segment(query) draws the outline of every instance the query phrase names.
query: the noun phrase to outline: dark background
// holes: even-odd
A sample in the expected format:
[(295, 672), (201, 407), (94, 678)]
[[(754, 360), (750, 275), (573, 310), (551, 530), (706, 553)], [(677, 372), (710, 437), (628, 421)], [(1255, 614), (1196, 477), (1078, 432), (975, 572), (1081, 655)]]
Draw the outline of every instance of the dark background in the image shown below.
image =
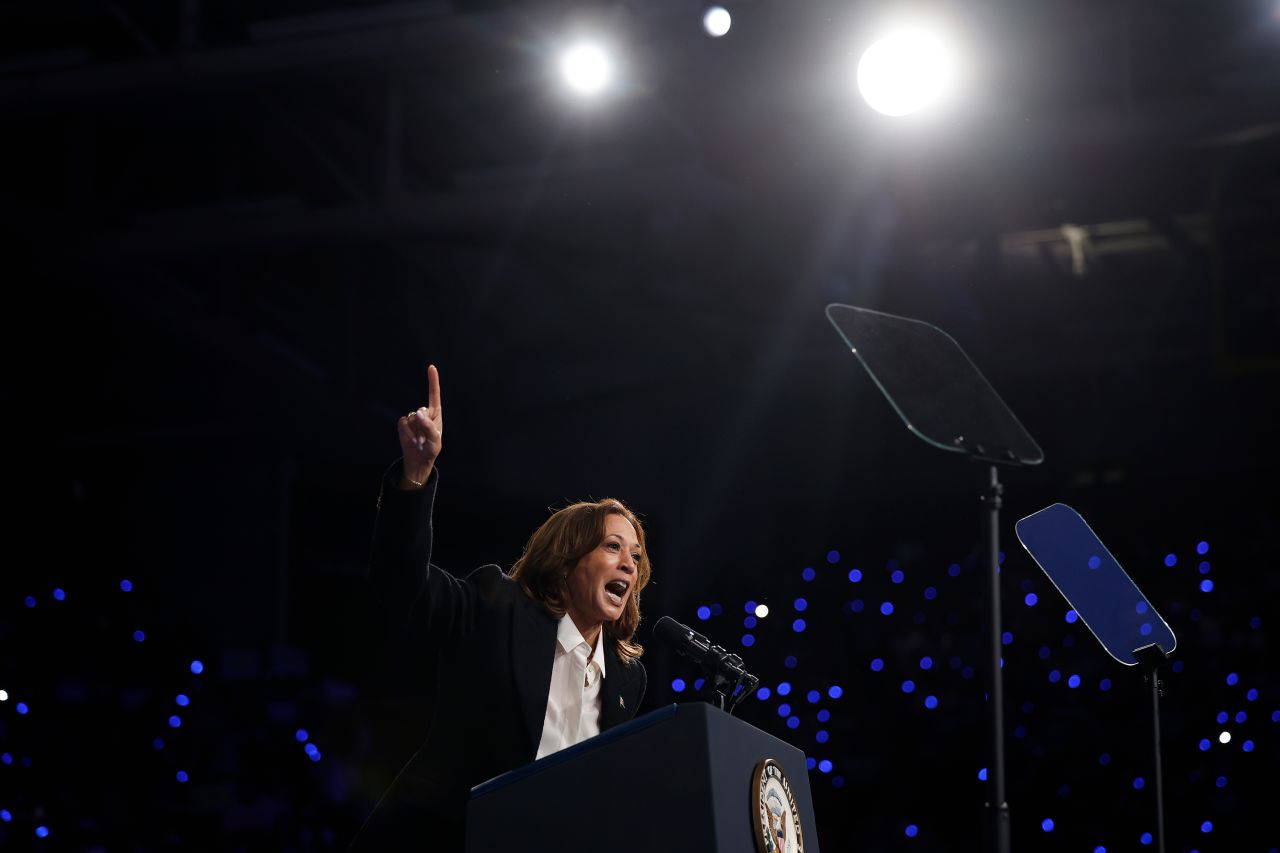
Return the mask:
[[(1274, 2), (956, 2), (939, 8), (975, 57), (966, 97), (934, 119), (887, 120), (869, 111), (852, 90), (849, 70), (889, 5), (739, 2), (726, 38), (704, 36), (699, 3), (429, 2), (0, 2), (0, 248), (3, 252), (7, 553), (0, 588), (0, 845), (12, 850), (341, 850), (423, 733), (432, 702), (425, 684), (399, 681), (362, 581), (380, 472), (396, 457), (395, 418), (425, 401), (425, 365), (440, 365), (448, 418), (438, 511), (437, 562), (460, 573), (487, 561), (509, 565), (548, 509), (582, 497), (622, 496), (646, 518), (655, 570), (640, 637), (668, 613), (742, 654), (773, 695), (744, 703), (740, 716), (827, 762), (810, 773), (824, 850), (978, 850), (985, 761), (977, 467), (911, 437), (823, 314), (839, 301), (925, 320), (953, 334), (1046, 452), (1042, 466), (1004, 471), (1007, 759), (1016, 849), (1137, 850), (1154, 827), (1148, 705), (1139, 674), (1110, 661), (1013, 537), (1013, 521), (1056, 500), (1080, 509), (1180, 638), (1162, 706), (1169, 850), (1275, 851), (1274, 775), (1280, 753), (1280, 687), (1268, 645), (1278, 617), (1276, 394), (1280, 372), (1280, 12)], [(566, 98), (553, 76), (557, 51), (578, 30), (604, 31), (626, 59), (616, 92), (593, 103)], [(646, 709), (694, 698), (687, 663), (651, 646)], [(748, 632), (744, 602), (767, 602), (772, 613)], [(1083, 228), (1075, 265), (1067, 225)], [(602, 821), (602, 847), (623, 822)]]

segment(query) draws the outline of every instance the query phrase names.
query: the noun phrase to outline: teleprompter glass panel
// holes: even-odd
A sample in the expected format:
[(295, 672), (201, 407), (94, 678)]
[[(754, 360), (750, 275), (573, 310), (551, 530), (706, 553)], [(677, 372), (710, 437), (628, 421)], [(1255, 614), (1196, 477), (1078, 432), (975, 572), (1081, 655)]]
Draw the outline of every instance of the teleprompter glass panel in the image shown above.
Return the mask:
[(938, 328), (920, 321), (847, 305), (831, 304), (825, 309), (828, 317), (909, 429), (928, 443), (948, 451), (967, 453), (998, 462), (1037, 464), (1043, 460), (1043, 452), (955, 340)]
[(1067, 600), (1070, 605), (1111, 656), (1125, 665), (1138, 665), (1135, 649), (1156, 643), (1167, 655), (1176, 648), (1176, 638), (1170, 628), (1077, 511), (1058, 502), (1022, 519), (1014, 525), (1020, 542)]

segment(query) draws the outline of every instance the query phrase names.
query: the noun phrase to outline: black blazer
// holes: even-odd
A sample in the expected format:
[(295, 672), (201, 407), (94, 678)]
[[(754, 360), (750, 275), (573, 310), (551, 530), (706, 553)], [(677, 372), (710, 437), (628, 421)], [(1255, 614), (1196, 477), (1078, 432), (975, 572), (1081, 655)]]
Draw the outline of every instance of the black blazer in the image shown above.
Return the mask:
[[(368, 578), (376, 604), (399, 642), (437, 651), (440, 661), (434, 716), (425, 741), (400, 772), (350, 846), (351, 851), (421, 850), (462, 851), (465, 809), (470, 787), (534, 760), (542, 732), (556, 644), (557, 621), (495, 565), (485, 565), (461, 580), (431, 564), (432, 530), (431, 513), (439, 477), (435, 469), (421, 490), (399, 490), (400, 464), (396, 462), (383, 477)], [(625, 665), (610, 646), (602, 644), (607, 656), (601, 694), (601, 731), (633, 718), (646, 689), (646, 672), (638, 660)]]

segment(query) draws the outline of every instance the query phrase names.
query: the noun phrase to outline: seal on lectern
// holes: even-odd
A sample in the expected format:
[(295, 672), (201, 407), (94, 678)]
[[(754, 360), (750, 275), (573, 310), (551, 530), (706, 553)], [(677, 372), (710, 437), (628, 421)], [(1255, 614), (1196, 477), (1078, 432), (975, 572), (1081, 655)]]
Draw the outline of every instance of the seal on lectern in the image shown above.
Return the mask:
[(752, 774), (751, 801), (753, 827), (759, 853), (803, 853), (803, 835), (798, 808), (788, 780), (781, 766), (772, 759), (765, 759), (756, 765)]

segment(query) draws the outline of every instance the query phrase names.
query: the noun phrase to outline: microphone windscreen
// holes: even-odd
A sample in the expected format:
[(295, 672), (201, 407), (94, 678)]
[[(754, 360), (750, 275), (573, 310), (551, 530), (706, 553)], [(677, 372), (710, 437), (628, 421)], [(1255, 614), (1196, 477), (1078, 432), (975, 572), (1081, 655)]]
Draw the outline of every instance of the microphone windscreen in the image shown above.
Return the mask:
[(663, 616), (656, 623), (653, 631), (654, 637), (665, 643), (678, 646), (688, 638), (690, 629), (668, 616)]

